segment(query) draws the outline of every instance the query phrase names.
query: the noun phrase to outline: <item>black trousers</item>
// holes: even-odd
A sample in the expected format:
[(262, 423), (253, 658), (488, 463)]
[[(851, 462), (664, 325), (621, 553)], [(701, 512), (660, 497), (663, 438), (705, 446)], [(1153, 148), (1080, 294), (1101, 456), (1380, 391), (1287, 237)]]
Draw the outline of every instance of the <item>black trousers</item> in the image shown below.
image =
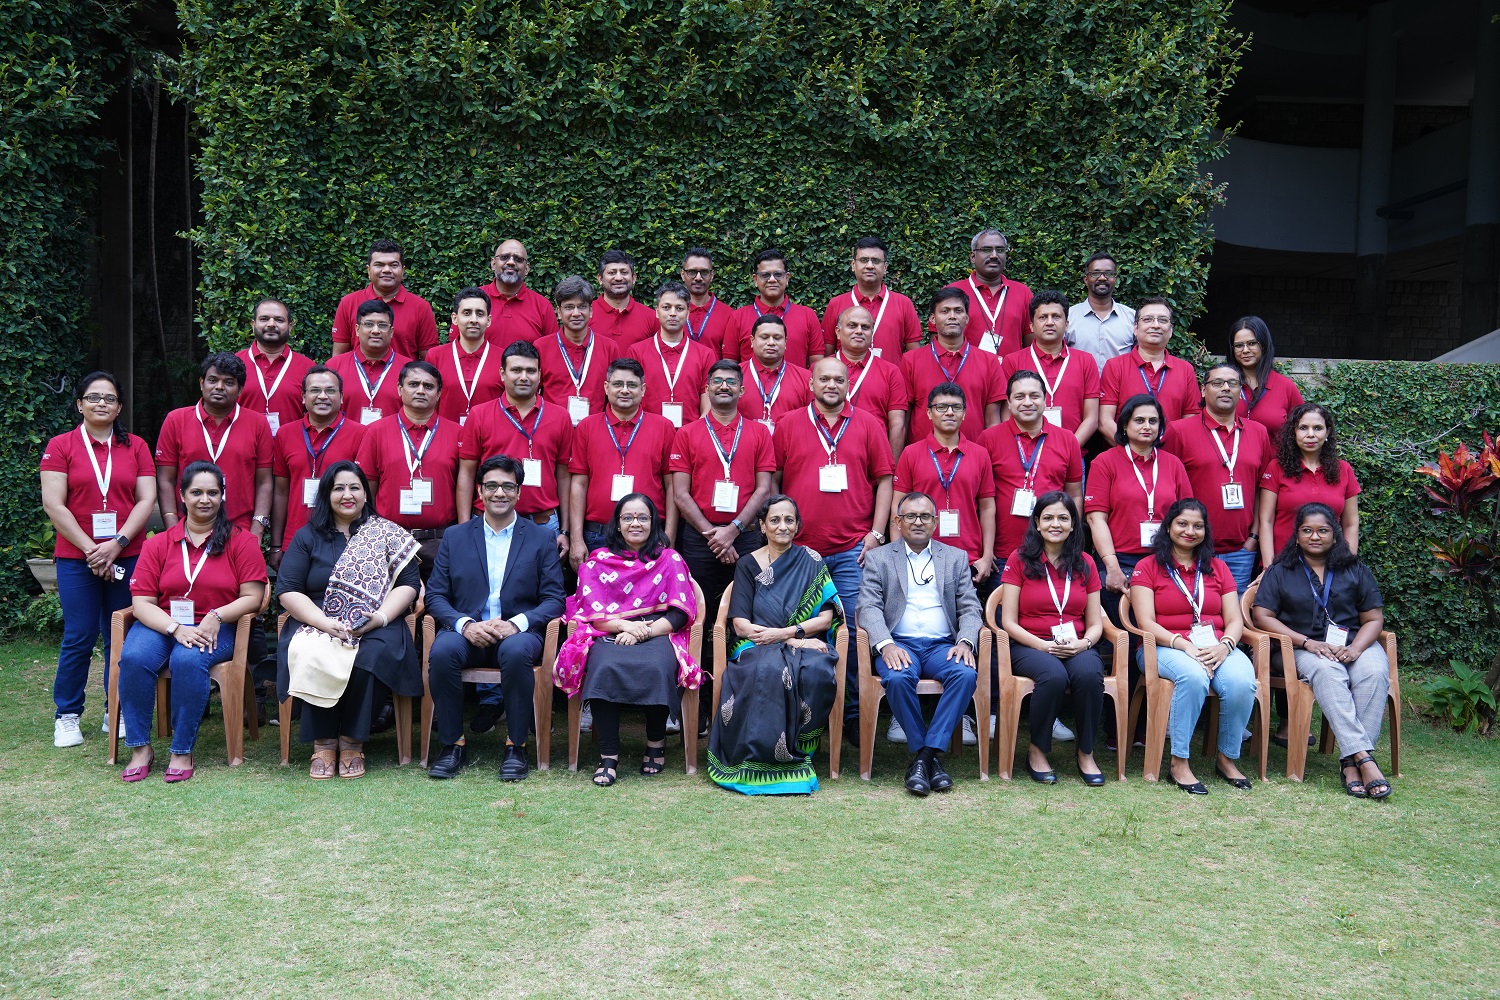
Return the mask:
[(315, 740), (329, 740), (343, 736), (359, 742), (365, 742), (370, 735), (372, 707), (377, 703), (377, 696), (382, 702), (389, 697), (389, 690), (369, 671), (355, 668), (341, 697), (334, 706), (322, 708), (303, 701), (299, 737), (302, 742), (309, 743)]
[(439, 740), (445, 746), (457, 743), (463, 736), (463, 689), (461, 671), (466, 668), (500, 669), (502, 676), (501, 689), (509, 741), (519, 746), (527, 743), (533, 722), (534, 667), (542, 652), (543, 640), (531, 631), (517, 633), (490, 647), (473, 646), (458, 633), (445, 629), (436, 634), (429, 656), (429, 686), (434, 704), (434, 722)]
[[(593, 732), (601, 756), (618, 758), (620, 721), (622, 709), (639, 707), (592, 699), (589, 701), (593, 720)], [(648, 742), (662, 742), (666, 739), (667, 706), (639, 706), (645, 714), (646, 738)]]
[(1032, 679), (1035, 686), (1030, 698), (1029, 722), (1031, 743), (1045, 753), (1051, 750), (1053, 725), (1065, 692), (1071, 691), (1078, 751), (1091, 755), (1101, 718), (1103, 699), (1103, 664), (1095, 649), (1087, 649), (1065, 659), (1012, 642), (1010, 649), (1013, 674)]
[[(684, 520), (679, 525), (676, 549), (687, 564), (693, 578), (703, 590), (706, 608), (705, 615), (703, 668), (712, 674), (717, 673), (717, 665), (713, 663), (710, 642), (712, 625), (716, 618), (723, 593), (734, 580), (735, 564), (722, 562), (711, 550), (703, 535)], [(736, 538), (735, 550), (741, 558), (765, 544), (764, 535), (756, 528), (751, 528)]]

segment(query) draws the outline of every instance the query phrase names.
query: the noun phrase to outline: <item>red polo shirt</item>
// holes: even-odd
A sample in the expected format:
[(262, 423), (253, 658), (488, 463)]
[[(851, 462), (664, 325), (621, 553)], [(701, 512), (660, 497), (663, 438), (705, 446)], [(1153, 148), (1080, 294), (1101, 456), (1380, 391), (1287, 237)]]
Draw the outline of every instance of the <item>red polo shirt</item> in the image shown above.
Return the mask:
[(357, 421), (362, 421), (364, 408), (370, 406), (379, 409), (382, 417), (388, 417), (401, 409), (398, 387), (400, 369), (412, 359), (395, 351), (388, 352), (385, 360), (367, 361), (356, 347), (353, 351), (335, 356), (326, 362), (326, 367), (338, 373), (342, 380), (342, 410)]
[(695, 419), (701, 411), (701, 398), (706, 386), (708, 370), (718, 359), (710, 349), (684, 335), (677, 345), (668, 345), (658, 333), (628, 349), (627, 356), (640, 362), (645, 372), (645, 385), (642, 408), (651, 413), (663, 414), (663, 402), (681, 404), (681, 421), (683, 425)]
[(786, 298), (775, 308), (768, 307), (758, 296), (751, 303), (735, 311), (733, 333), (724, 339), (724, 357), (738, 361), (753, 358), (750, 342), (753, 326), (758, 317), (769, 313), (781, 317), (786, 325), (787, 342), (784, 358), (795, 365), (810, 367), (812, 354), (823, 354), (824, 335), (816, 312), (809, 307), (797, 304)]
[(767, 417), (767, 401), (769, 400), (770, 419), (774, 422), (789, 412), (804, 409), (811, 402), (810, 371), (785, 361), (776, 369), (765, 369), (753, 358), (740, 363), (744, 392), (738, 404), (739, 412), (750, 419), (764, 421)]
[[(1000, 357), (1022, 349), (1029, 334), (1032, 291), (1025, 284), (1003, 276), (1001, 290), (995, 294), (972, 272), (969, 276), (951, 283), (946, 287), (957, 288), (965, 292), (969, 299), (968, 322), (965, 332), (966, 341), (977, 346), (986, 346), (986, 351)], [(997, 332), (999, 340), (998, 348), (990, 352), (987, 346), (986, 333)]]
[(1114, 406), (1118, 409), (1133, 396), (1144, 393), (1152, 394), (1162, 406), (1166, 424), (1200, 410), (1202, 396), (1193, 364), (1167, 353), (1162, 369), (1154, 369), (1140, 354), (1138, 348), (1132, 348), (1129, 353), (1107, 360), (1100, 377), (1101, 406)]
[(836, 356), (847, 366), (849, 398), (855, 405), (876, 417), (884, 424), (888, 413), (893, 410), (905, 412), (909, 409), (906, 381), (899, 366), (899, 359), (893, 362), (869, 353), (856, 367), (840, 351)]
[[(273, 435), (281, 425), (293, 423), (302, 417), (304, 410), (302, 381), (307, 371), (315, 364), (312, 359), (287, 347), (274, 360), (265, 355), (255, 343), (236, 354), (246, 364), (247, 374), (238, 401), (241, 406), (263, 414), (274, 413), (277, 418), (272, 429)], [(270, 404), (266, 404), (269, 392)]]
[[(1205, 505), (1216, 551), (1222, 553), (1242, 548), (1255, 524), (1255, 495), (1267, 463), (1274, 461), (1274, 451), (1265, 428), (1256, 422), (1235, 418), (1233, 428), (1227, 430), (1201, 412), (1172, 422), (1168, 427), (1162, 448), (1182, 460), (1192, 485), (1193, 495)], [(1232, 481), (1240, 486), (1242, 507), (1232, 510), (1225, 509), (1223, 487)], [(1232, 478), (1225, 463), (1225, 455), (1235, 460)], [(1235, 456), (1235, 431), (1239, 434), (1238, 452)]]
[[(1141, 523), (1149, 519), (1160, 523), (1165, 512), (1177, 499), (1193, 496), (1192, 485), (1180, 460), (1173, 455), (1158, 449), (1153, 450), (1154, 461), (1158, 464), (1153, 507), (1148, 510), (1146, 491), (1152, 488), (1153, 460), (1141, 460), (1125, 445), (1116, 445), (1100, 455), (1092, 464), (1086, 483), (1084, 513), (1103, 511), (1108, 515), (1108, 526), (1116, 553), (1139, 554), (1147, 552), (1149, 547), (1141, 544)], [(1140, 473), (1140, 481), (1132, 470), (1132, 466)]]
[(874, 297), (865, 297), (859, 293), (857, 286), (831, 299), (825, 308), (822, 323), (824, 345), (822, 353), (831, 355), (837, 346), (836, 329), (839, 316), (844, 310), (857, 306), (867, 309), (876, 322), (870, 348), (887, 361), (898, 363), (906, 345), (922, 340), (923, 332), (915, 307), (909, 298), (882, 285), (880, 291)]
[[(1131, 587), (1144, 587), (1153, 590), (1155, 619), (1163, 628), (1183, 638), (1188, 638), (1194, 622), (1191, 606), (1187, 598), (1155, 557), (1146, 557), (1136, 565), (1130, 580)], [(1216, 638), (1222, 638), (1224, 625), (1223, 606), (1226, 598), (1237, 603), (1238, 596), (1232, 572), (1222, 560), (1214, 558), (1211, 573), (1202, 575), (1203, 595), (1199, 620), (1213, 626)], [(1197, 569), (1178, 565), (1177, 571), (1184, 587), (1196, 597), (1199, 575)]]
[[(1029, 517), (1011, 514), (1016, 491), (1024, 486), (1032, 490), (1036, 497), (1053, 490), (1064, 490), (1067, 483), (1082, 482), (1084, 473), (1081, 449), (1074, 435), (1045, 425), (1035, 437), (1025, 434), (1012, 416), (995, 426), (986, 429), (978, 441), (988, 454), (996, 491), (996, 520), (995, 557), (1004, 559), (1020, 545), (1029, 524)], [(1023, 467), (1023, 457), (1033, 467), (1028, 475)], [(1047, 439), (1037, 452), (1037, 443), (1044, 433)]]
[[(499, 353), (516, 340), (533, 342), (559, 329), (559, 323), (554, 309), (548, 298), (523, 284), (516, 296), (506, 296), (500, 290), (496, 281), (480, 287), (491, 299), (491, 324), (486, 333), (486, 340), (494, 345)], [(456, 331), (450, 331), (450, 340), (457, 338)]]
[(1285, 476), (1278, 461), (1273, 458), (1267, 462), (1260, 480), (1260, 488), (1276, 494), (1276, 514), (1273, 529), (1273, 552), (1279, 552), (1291, 538), (1297, 510), (1304, 504), (1315, 502), (1326, 504), (1342, 519), (1346, 502), (1361, 493), (1361, 487), (1349, 462), (1339, 460), (1339, 481), (1335, 484), (1328, 484), (1321, 468), (1314, 472), (1303, 470), (1299, 477), (1291, 478)]
[[(589, 400), (591, 414), (602, 411), (606, 402), (604, 385), (608, 366), (620, 356), (620, 349), (611, 338), (591, 333), (592, 351), (588, 340), (582, 345), (575, 345), (559, 330), (534, 342), (540, 356), (541, 392), (545, 399), (558, 405), (566, 416), (568, 397), (579, 394)], [(575, 383), (574, 372), (580, 380)]]
[(367, 429), (355, 419), (341, 413), (330, 426), (321, 431), (313, 430), (307, 417), (281, 427), (274, 439), (273, 476), (288, 481), (286, 514), (282, 537), (283, 546), (288, 545), (297, 532), (308, 520), (312, 507), (304, 503), (303, 483), (306, 479), (319, 479), (323, 472), (339, 461), (356, 461)]
[[(438, 338), (433, 309), (426, 300), (402, 286), (389, 304), (395, 315), (392, 348), (409, 359), (437, 345)], [(332, 342), (355, 345), (356, 313), (361, 304), (379, 298), (371, 285), (361, 290), (349, 293), (342, 298), (337, 308), (332, 330)]]
[(923, 492), (931, 496), (938, 511), (957, 510), (959, 517), (958, 536), (942, 535), (940, 524), (934, 528), (933, 537), (965, 550), (971, 563), (982, 557), (982, 533), (978, 513), (978, 500), (995, 497), (995, 486), (989, 455), (980, 445), (961, 436), (957, 446), (951, 450), (943, 448), (933, 434), (929, 434), (926, 439), (905, 447), (896, 463), (893, 486), (895, 493)]
[(664, 417), (639, 410), (631, 421), (618, 420), (611, 410), (591, 415), (575, 428), (569, 471), (575, 475), (589, 474), (584, 518), (589, 521), (608, 523), (613, 519), (616, 501), (611, 498), (614, 475), (624, 473), (634, 477), (633, 490), (651, 498), (664, 517), (666, 509), (665, 480), (669, 473), (672, 448), (676, 428)]
[(1085, 399), (1100, 399), (1101, 392), (1098, 369), (1091, 354), (1064, 346), (1058, 355), (1052, 356), (1034, 345), (1005, 356), (1001, 368), (1002, 381), (1008, 386), (1010, 378), (1017, 372), (1025, 370), (1036, 372), (1044, 377), (1045, 406), (1061, 408), (1062, 427), (1071, 432), (1076, 431), (1082, 422)]
[(1304, 403), (1304, 398), (1295, 382), (1286, 376), (1273, 370), (1267, 374), (1263, 393), (1253, 395), (1247, 387), (1242, 387), (1238, 414), (1260, 424), (1266, 428), (1274, 444), (1290, 410)]
[(438, 414), (442, 417), (462, 424), (470, 411), (480, 404), (500, 397), (503, 393), (501, 378), (501, 356), (503, 349), (487, 340), (478, 352), (466, 352), (455, 336), (450, 342), (434, 348), (427, 358), (438, 370), (443, 382), (438, 405)]
[(194, 602), (193, 624), (199, 624), (208, 611), (221, 608), (237, 600), (242, 582), (268, 582), (268, 576), (258, 537), (247, 530), (234, 528), (221, 554), (208, 556), (199, 569), (199, 561), (208, 543), (196, 546), (188, 543), (188, 567), (197, 574), (190, 588), (183, 564), (183, 544), (186, 527), (185, 520), (147, 539), (130, 580), (131, 596), (153, 599), (161, 609), (170, 614), (171, 600), (187, 598)]
[(611, 307), (602, 294), (592, 304), (591, 328), (599, 334), (614, 340), (620, 351), (624, 352), (630, 347), (653, 336), (659, 330), (659, 323), (653, 309), (642, 304), (632, 297), (628, 298), (624, 310)]
[[(369, 426), (360, 445), (358, 463), (370, 479), (377, 480), (375, 503), (377, 513), (409, 530), (445, 528), (456, 523), (455, 492), (460, 428), (456, 422), (436, 416), (426, 425), (413, 425), (399, 408), (396, 413)], [(431, 480), (431, 502), (422, 504), (421, 513), (401, 513), (400, 493), (409, 489), (416, 477)], [(409, 435), (413, 460), (422, 448), (430, 429), (432, 437), (415, 469), (408, 467), (403, 427)]]
[[(116, 534), (121, 533), (135, 504), (136, 480), (141, 477), (154, 477), (155, 469), (150, 448), (139, 435), (128, 435), (126, 444), (97, 443), (78, 427), (49, 439), (40, 461), (40, 472), (61, 472), (67, 476), (66, 506), (86, 535), (92, 535), (93, 514), (108, 511), (116, 515)], [(58, 532), (55, 537), (54, 558), (83, 559), (85, 554)], [(141, 530), (120, 555), (121, 559), (139, 555), (146, 532)], [(85, 448), (92, 450), (99, 475), (109, 474), (107, 494), (101, 495), (95, 469)]]
[[(1078, 636), (1082, 637), (1086, 630), (1086, 613), (1089, 595), (1100, 592), (1103, 586), (1093, 558), (1085, 553), (1083, 558), (1085, 570), (1083, 579), (1066, 577), (1044, 557), (1041, 561), (1043, 570), (1051, 580), (1051, 588), (1046, 577), (1026, 578), (1024, 564), (1017, 550), (1012, 550), (1007, 558), (999, 584), (1018, 587), (1018, 625), (1032, 635), (1047, 641), (1053, 640), (1052, 627), (1071, 622)], [(1061, 616), (1053, 599), (1054, 589), (1058, 600), (1064, 601)], [(1093, 356), (1085, 354), (1091, 361)]]
[[(254, 510), (256, 471), (273, 467), (272, 438), (264, 415), (238, 407), (221, 422), (215, 421), (199, 404), (171, 411), (164, 420), (158, 439), (155, 455), (156, 467), (175, 467), (178, 475), (195, 460), (213, 461), (222, 471), (225, 481), (224, 508), (229, 519), (240, 527), (249, 528)], [(215, 459), (205, 438), (205, 430), (219, 456)]]
[(733, 329), (735, 309), (711, 294), (709, 301), (703, 305), (694, 305), (690, 303), (687, 330), (692, 339), (711, 351), (716, 359), (724, 357), (725, 341)]
[[(541, 462), (541, 484), (524, 484), (516, 504), (517, 513), (530, 514), (553, 510), (559, 506), (557, 479), (557, 467), (567, 465), (572, 449), (574, 429), (562, 405), (538, 399), (524, 418), (514, 405), (506, 404), (504, 396), (475, 406), (460, 433), (459, 458), (479, 462), (503, 453), (519, 460), (534, 458)], [(476, 492), (474, 508), (482, 511), (482, 504)]]
[(945, 382), (955, 382), (965, 391), (966, 410), (959, 433), (977, 441), (985, 430), (985, 412), (987, 405), (1005, 400), (1005, 384), (1001, 376), (1000, 360), (968, 343), (957, 352), (946, 350), (935, 342), (909, 352), (902, 357), (901, 366), (907, 387), (910, 417), (908, 440), (918, 440), (932, 431), (927, 412), (927, 398), (930, 390)]
[[(671, 472), (690, 473), (690, 494), (704, 516), (713, 525), (724, 525), (733, 520), (754, 491), (757, 474), (777, 470), (771, 434), (761, 423), (738, 414), (726, 427), (710, 414), (685, 424), (674, 437), (670, 462)], [(713, 509), (714, 484), (726, 478), (721, 453), (729, 459), (729, 479), (739, 487), (736, 511), (721, 511)]]
[[(797, 541), (824, 555), (845, 552), (860, 543), (873, 524), (876, 481), (895, 472), (886, 427), (873, 416), (847, 404), (831, 425), (810, 404), (778, 420), (773, 436), (776, 462), (783, 474), (782, 491), (797, 501), (802, 512), (803, 527)], [(830, 455), (814, 421), (820, 422), (830, 435), (839, 435), (847, 417), (848, 424), (832, 454), (833, 463), (845, 466), (847, 488), (838, 492), (825, 492), (820, 489), (820, 468), (830, 464)]]

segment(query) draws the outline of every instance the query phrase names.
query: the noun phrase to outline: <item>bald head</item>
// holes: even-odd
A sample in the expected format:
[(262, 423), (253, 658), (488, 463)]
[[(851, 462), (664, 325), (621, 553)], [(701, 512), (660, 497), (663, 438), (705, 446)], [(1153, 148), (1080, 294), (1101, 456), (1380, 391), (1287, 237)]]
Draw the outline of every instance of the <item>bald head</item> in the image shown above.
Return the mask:
[(834, 413), (842, 408), (847, 396), (848, 370), (845, 364), (837, 358), (830, 356), (816, 362), (811, 370), (810, 387), (814, 398), (819, 408), (826, 413)]
[(836, 335), (841, 349), (846, 356), (858, 362), (870, 350), (874, 331), (874, 319), (869, 310), (861, 306), (851, 306), (840, 313), (836, 326)]
[(509, 294), (515, 294), (529, 273), (529, 256), (525, 247), (519, 240), (507, 239), (498, 245), (493, 256), (491, 265), (497, 284)]

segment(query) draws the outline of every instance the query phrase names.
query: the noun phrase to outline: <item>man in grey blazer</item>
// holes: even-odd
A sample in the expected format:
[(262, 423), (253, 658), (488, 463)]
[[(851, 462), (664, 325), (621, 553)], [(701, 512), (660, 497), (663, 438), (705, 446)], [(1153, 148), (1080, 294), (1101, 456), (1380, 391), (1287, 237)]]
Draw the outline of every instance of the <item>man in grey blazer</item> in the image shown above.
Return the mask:
[[(867, 552), (858, 606), (858, 625), (868, 633), (872, 651), (879, 654), (875, 664), (894, 716), (905, 731), (912, 756), (906, 776), (905, 788), (919, 796), (953, 787), (939, 756), (947, 751), (952, 734), (966, 705), (972, 700), (977, 682), (975, 651), (982, 614), (964, 550), (932, 539), (937, 514), (932, 498), (923, 492), (908, 492), (897, 511), (900, 537)], [(930, 726), (925, 724), (916, 688), (919, 679), (936, 679), (944, 685)]]

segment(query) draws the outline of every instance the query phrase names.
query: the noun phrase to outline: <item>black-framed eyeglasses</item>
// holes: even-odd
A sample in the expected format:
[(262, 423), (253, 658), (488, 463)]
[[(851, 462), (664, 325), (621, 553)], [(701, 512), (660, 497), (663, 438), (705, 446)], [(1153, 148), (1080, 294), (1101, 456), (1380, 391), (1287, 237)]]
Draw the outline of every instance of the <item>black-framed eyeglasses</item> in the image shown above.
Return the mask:
[(906, 523), (916, 525), (923, 525), (933, 523), (936, 519), (936, 515), (931, 513), (921, 512), (914, 513), (902, 513), (897, 515), (899, 519)]
[(496, 260), (502, 262), (511, 262), (520, 264), (524, 264), (528, 262), (528, 258), (524, 254), (506, 253), (499, 253), (494, 256)]
[(713, 272), (711, 268), (685, 268), (681, 271), (685, 276), (692, 277), (707, 277), (711, 276)]
[(651, 514), (637, 514), (628, 513), (620, 515), (619, 520), (622, 525), (634, 524), (649, 525), (652, 520)]
[(740, 380), (732, 377), (718, 377), (709, 379), (707, 384), (710, 388), (725, 387), (736, 387), (740, 384)]
[(759, 280), (768, 281), (775, 281), (784, 279), (787, 275), (786, 271), (757, 272), (756, 276)]
[(937, 413), (960, 413), (966, 410), (965, 404), (961, 403), (933, 403), (930, 408)]
[(1008, 246), (988, 246), (986, 247), (978, 247), (972, 252), (981, 257), (988, 257), (1004, 255), (1008, 253)]
[(90, 393), (82, 397), (83, 401), (92, 404), (97, 404), (102, 403), (111, 405), (119, 402), (119, 397), (115, 395), (111, 394)]
[(518, 495), (521, 488), (519, 484), (512, 482), (502, 482), (488, 481), (481, 484), (480, 489), (483, 494), (492, 494), (498, 492), (511, 496)]
[(1115, 270), (1091, 270), (1085, 273), (1087, 277), (1093, 279), (1112, 279), (1117, 277), (1118, 272)]

